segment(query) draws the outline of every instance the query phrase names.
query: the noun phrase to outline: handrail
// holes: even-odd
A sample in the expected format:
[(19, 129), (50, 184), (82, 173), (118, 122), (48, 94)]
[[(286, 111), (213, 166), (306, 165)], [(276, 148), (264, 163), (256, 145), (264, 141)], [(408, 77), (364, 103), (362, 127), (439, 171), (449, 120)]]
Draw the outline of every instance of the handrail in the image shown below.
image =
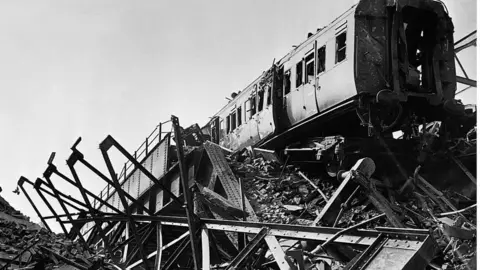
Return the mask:
[[(135, 159), (140, 162), (147, 157), (150, 152), (154, 149), (157, 144), (161, 142), (162, 134), (167, 132), (162, 132), (162, 124), (168, 123), (170, 121), (161, 122), (155, 126), (154, 130), (148, 135), (143, 143), (135, 150), (133, 155)], [(121, 186), (126, 182), (127, 178), (134, 169), (132, 168), (134, 164), (128, 160), (124, 164), (123, 168), (117, 176)], [(108, 199), (114, 192), (114, 188), (113, 190), (108, 183), (100, 192), (99, 197), (103, 200)], [(96, 208), (98, 203), (95, 199), (94, 202), (94, 207)]]

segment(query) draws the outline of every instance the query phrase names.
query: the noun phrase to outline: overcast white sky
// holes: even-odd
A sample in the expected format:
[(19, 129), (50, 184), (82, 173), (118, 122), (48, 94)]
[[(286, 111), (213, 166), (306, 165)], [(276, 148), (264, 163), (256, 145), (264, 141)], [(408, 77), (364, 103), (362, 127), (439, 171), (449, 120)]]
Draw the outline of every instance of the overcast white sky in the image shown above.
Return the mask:
[[(43, 173), (50, 152), (57, 152), (56, 164), (62, 172), (69, 174), (64, 162), (70, 153), (69, 148), (80, 135), (83, 139), (79, 148), (93, 164), (104, 169), (98, 145), (109, 133), (132, 152), (159, 122), (169, 119), (171, 114), (177, 115), (184, 126), (197, 122), (201, 125), (226, 102), (224, 97), (242, 89), (271, 65), (274, 58), (279, 59), (294, 45), (303, 41), (308, 34), (327, 24), (354, 4), (354, 0), (332, 1), (319, 0), (301, 1), (219, 1), (135, 1), (113, 0), (77, 1), (52, 0), (10, 1), (0, 0), (0, 159), (2, 196), (17, 208), (37, 221), (36, 215), (24, 196), (12, 194), (18, 179), (22, 174), (33, 181)], [(476, 0), (447, 0), (446, 4), (454, 21), (456, 40), (476, 29)], [(87, 188), (98, 191), (105, 185), (94, 177), (82, 180)], [(476, 79), (476, 54), (471, 53), (463, 57), (470, 61), (469, 74)], [(475, 90), (466, 93), (467, 98), (475, 98)], [(59, 188), (69, 192), (70, 186), (58, 184)], [(46, 206), (37, 203), (46, 214)]]

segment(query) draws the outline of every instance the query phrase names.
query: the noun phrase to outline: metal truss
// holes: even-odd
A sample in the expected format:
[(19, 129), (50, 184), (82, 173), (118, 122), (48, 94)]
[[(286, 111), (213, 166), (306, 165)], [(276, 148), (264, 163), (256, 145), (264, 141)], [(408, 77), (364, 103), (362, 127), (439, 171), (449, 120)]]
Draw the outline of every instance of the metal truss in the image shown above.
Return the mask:
[[(349, 265), (350, 269), (361, 269), (365, 266), (387, 261), (399, 269), (423, 269), (433, 256), (435, 249), (434, 242), (427, 230), (399, 228), (377, 228), (373, 230), (362, 230), (357, 226), (345, 229), (329, 227), (303, 226), (259, 223), (248, 201), (244, 198), (242, 183), (233, 175), (219, 145), (204, 141), (195, 127), (185, 129), (188, 133), (183, 133), (178, 118), (172, 115), (171, 120), (174, 133), (175, 147), (170, 147), (170, 132), (147, 152), (142, 160), (137, 160), (137, 154), (131, 155), (110, 135), (100, 144), (100, 149), (108, 171), (108, 176), (89, 163), (77, 148), (80, 138), (71, 146), (72, 153), (67, 162), (71, 177), (59, 171), (53, 163), (54, 154), (49, 158), (44, 175), (45, 180), (38, 179), (34, 183), (22, 176), (17, 183), (46, 227), (50, 230), (47, 221), (54, 218), (67, 236), (76, 239), (88, 249), (92, 246), (103, 247), (110, 263), (122, 269), (205, 269), (217, 266), (221, 269), (236, 269), (247, 266), (254, 267), (269, 263), (264, 255), (270, 252), (279, 269), (304, 269), (303, 251), (299, 249), (284, 250), (283, 243), (290, 240), (302, 240), (322, 242), (320, 249), (328, 253), (331, 246), (339, 245), (364, 250)], [(353, 171), (362, 169), (354, 166), (352, 173), (345, 177), (343, 186), (331, 200), (322, 216), (334, 223), (337, 213), (329, 209), (340, 202), (348, 190), (355, 188), (357, 180)], [(84, 176), (79, 173), (78, 166), (83, 166), (107, 184), (104, 195), (97, 195), (83, 187)], [(108, 153), (113, 146), (133, 165), (133, 170), (127, 174), (125, 167), (122, 173), (124, 181), (119, 180)], [(42, 215), (25, 188), (25, 182), (33, 187), (49, 210), (52, 215)], [(80, 199), (73, 198), (57, 188), (56, 181), (64, 181), (75, 187), (82, 194)], [(61, 206), (57, 209), (46, 199), (46, 194), (54, 198)], [(165, 170), (155, 167), (153, 156), (163, 164), (167, 164)], [(81, 269), (88, 269), (89, 265), (83, 265), (65, 260), (71, 265)], [(196, 150), (188, 151), (183, 147), (193, 142)], [(401, 261), (388, 261), (397, 256), (403, 256)], [(138, 187), (146, 185), (147, 189), (141, 192)], [(363, 167), (367, 163), (357, 163)]]
[(463, 92), (471, 87), (475, 87), (477, 86), (477, 82), (469, 77), (464, 67), (458, 57), (457, 54), (466, 49), (470, 47), (475, 46), (476, 48), (477, 41), (476, 34), (476, 30), (475, 30), (458, 41), (454, 44), (455, 59), (463, 74), (463, 76), (457, 76), (457, 82), (460, 83), (467, 85), (468, 87), (459, 91), (456, 93), (457, 95)]

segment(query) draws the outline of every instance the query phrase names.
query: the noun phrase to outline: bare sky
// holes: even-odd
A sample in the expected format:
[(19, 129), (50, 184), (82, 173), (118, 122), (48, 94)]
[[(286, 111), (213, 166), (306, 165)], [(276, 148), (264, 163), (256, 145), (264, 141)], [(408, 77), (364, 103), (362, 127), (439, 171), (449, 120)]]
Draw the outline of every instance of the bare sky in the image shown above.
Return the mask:
[[(168, 120), (171, 114), (177, 115), (184, 126), (197, 122), (201, 125), (226, 103), (225, 96), (242, 89), (271, 65), (274, 58), (279, 59), (295, 45), (303, 41), (308, 34), (327, 24), (354, 4), (355, 0), (329, 1), (322, 0), (298, 1), (159, 1), (155, 0), (135, 1), (113, 0), (77, 1), (50, 0), (36, 1), (4, 1), (0, 2), (0, 159), (2, 196), (24, 213), (39, 221), (36, 215), (24, 196), (12, 193), (20, 176), (25, 176), (33, 181), (43, 173), (50, 152), (57, 152), (56, 163), (60, 170), (67, 173), (65, 162), (70, 153), (69, 149), (78, 136), (82, 136), (83, 140), (79, 148), (94, 165), (104, 168), (98, 145), (109, 133), (130, 151), (137, 148), (158, 122)], [(447, 0), (446, 4), (455, 23), (457, 39), (476, 29), (476, 0)], [(88, 189), (98, 191), (105, 185), (94, 177), (83, 180)], [(470, 62), (468, 70), (476, 78), (476, 56), (462, 56)], [(477, 99), (475, 90), (464, 94), (469, 98)], [(69, 192), (70, 186), (59, 184), (59, 188)], [(38, 203), (42, 211), (47, 212), (47, 208)]]

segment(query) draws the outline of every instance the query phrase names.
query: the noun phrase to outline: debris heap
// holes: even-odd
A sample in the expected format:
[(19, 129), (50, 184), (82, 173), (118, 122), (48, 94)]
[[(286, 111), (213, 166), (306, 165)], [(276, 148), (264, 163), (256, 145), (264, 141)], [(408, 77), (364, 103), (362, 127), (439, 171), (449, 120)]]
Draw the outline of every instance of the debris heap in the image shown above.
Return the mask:
[[(229, 158), (231, 168), (237, 177), (243, 178), (245, 193), (261, 222), (347, 228), (369, 219), (385, 213), (386, 217), (377, 219), (364, 225), (363, 228), (386, 227), (397, 227), (423, 229), (428, 229), (437, 243), (437, 255), (429, 265), (430, 269), (476, 269), (476, 199), (471, 191), (462, 193), (450, 188), (439, 190), (427, 180), (428, 172), (423, 172), (424, 178), (418, 172), (420, 168), (417, 168), (416, 173), (402, 186), (395, 188), (377, 179), (370, 179), (365, 187), (357, 182), (357, 189), (335, 209), (329, 201), (335, 199), (334, 194), (341, 185), (341, 181), (321, 173), (317, 170), (302, 171), (302, 167), (278, 163), (276, 159), (266, 159), (261, 155), (253, 155), (246, 157), (237, 156)], [(328, 254), (323, 254), (318, 247), (303, 243), (304, 259), (310, 262), (308, 269), (329, 269), (327, 268), (318, 268), (318, 262), (341, 270), (346, 265), (334, 259), (318, 259)], [(333, 224), (318, 216), (327, 205), (335, 211)], [(397, 220), (397, 224), (392, 224), (392, 220)]]
[(30, 222), (28, 218), (15, 209), (5, 200), (0, 195), (0, 269), (105, 269), (104, 261), (103, 250), (93, 251), (86, 251), (80, 244), (68, 239), (62, 234), (58, 234), (52, 233), (38, 224)]

